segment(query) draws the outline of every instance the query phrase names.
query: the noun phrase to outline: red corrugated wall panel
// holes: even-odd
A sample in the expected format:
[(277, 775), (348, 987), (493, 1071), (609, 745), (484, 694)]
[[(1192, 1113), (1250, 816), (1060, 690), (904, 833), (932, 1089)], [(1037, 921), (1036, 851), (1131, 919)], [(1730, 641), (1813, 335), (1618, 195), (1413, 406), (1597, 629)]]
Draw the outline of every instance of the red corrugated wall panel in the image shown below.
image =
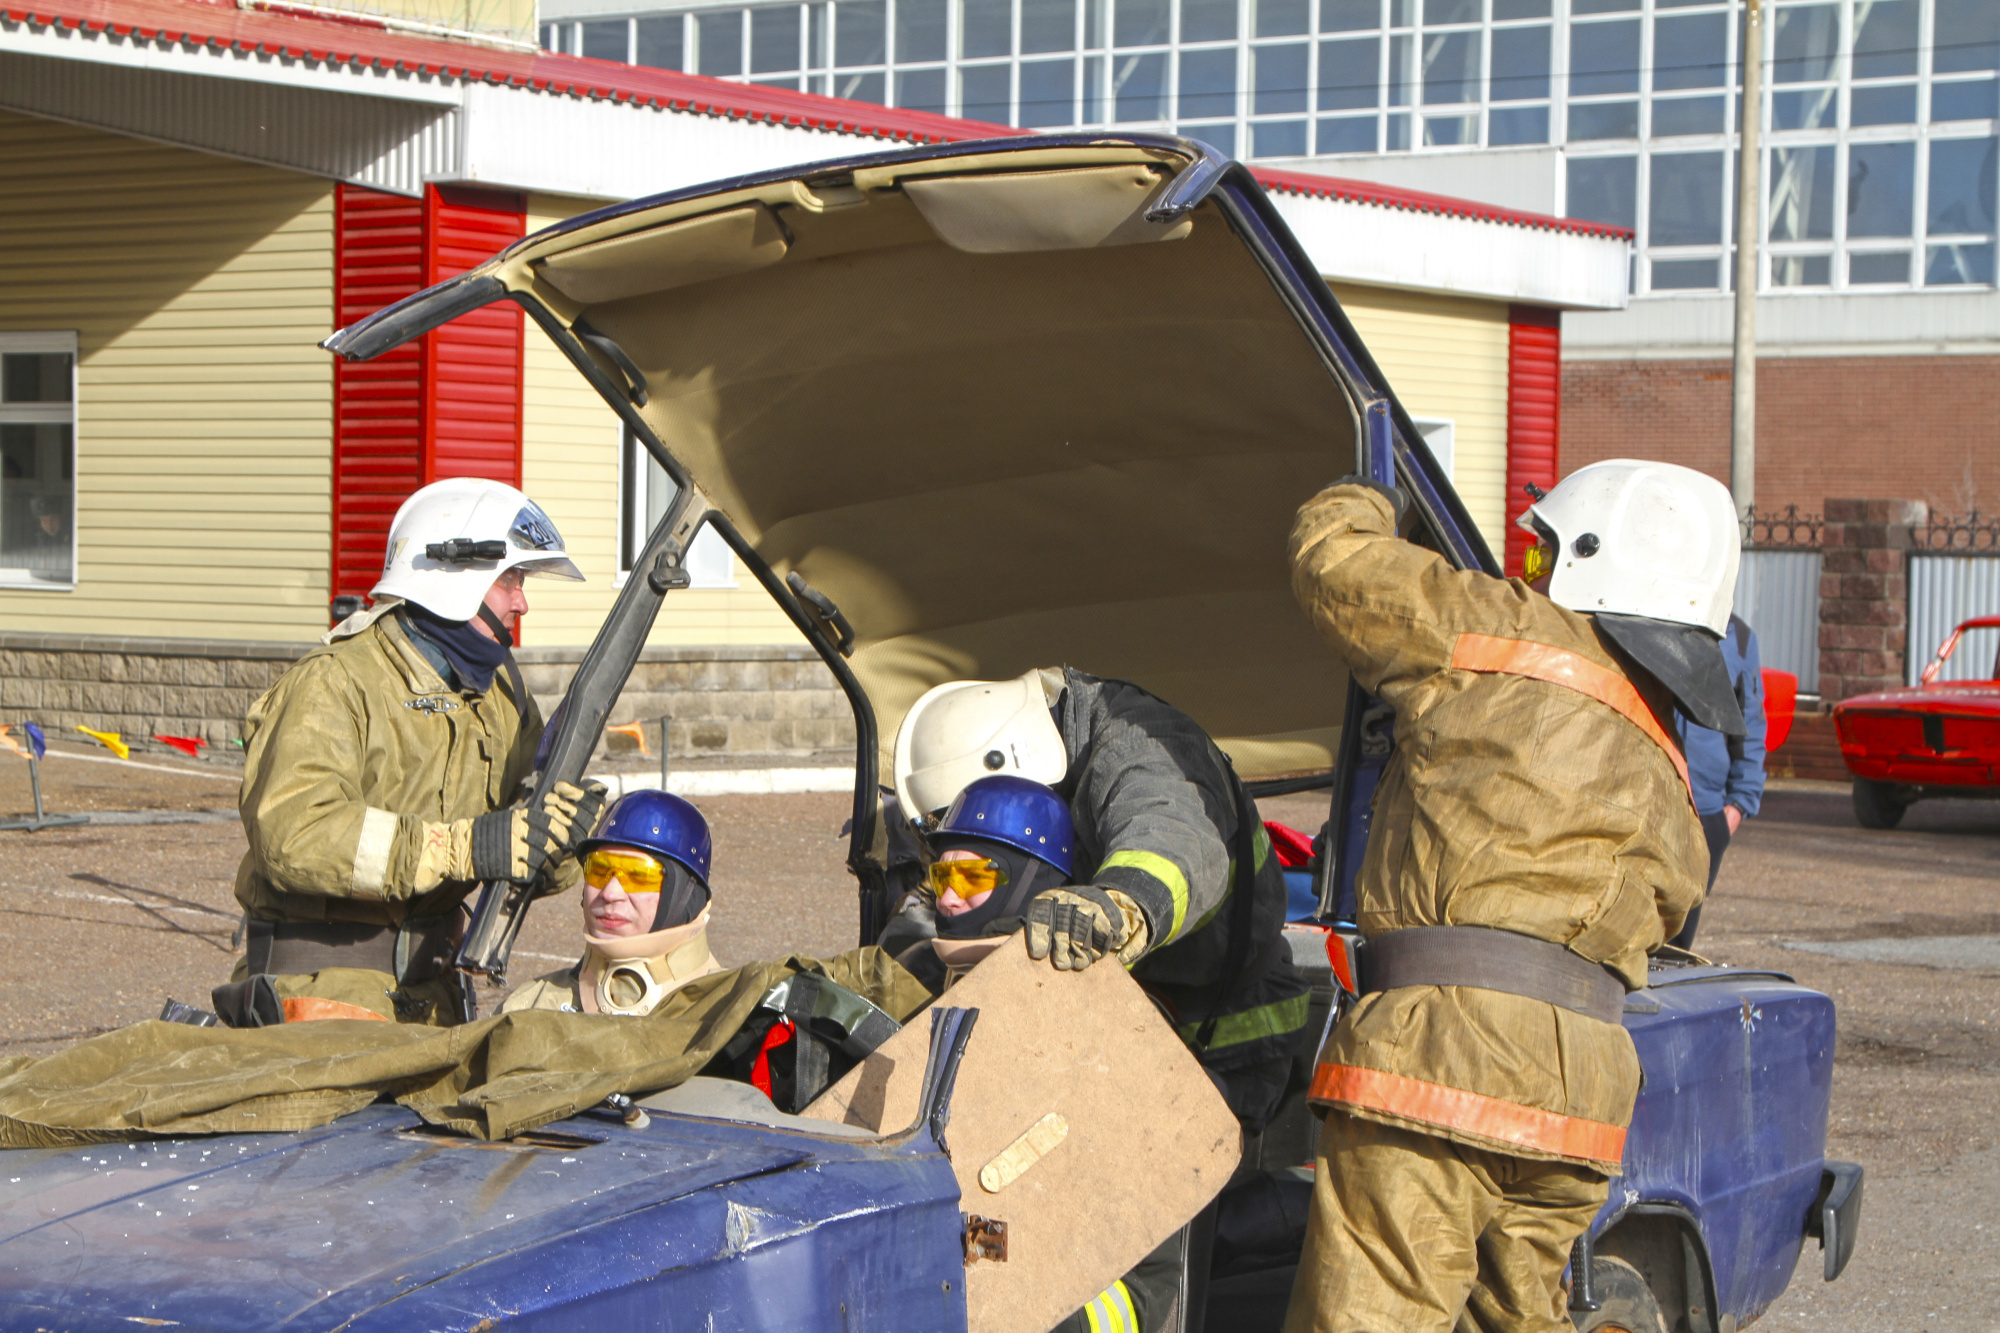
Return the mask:
[[(500, 302), (453, 321), (426, 337), (426, 380), (429, 423), (425, 482), (452, 476), (480, 476), (519, 486), (521, 477), (522, 311), (511, 302)], [(425, 199), (428, 227), (428, 283), (437, 283), (470, 269), (524, 235), (524, 203), (518, 195), (432, 185)]]
[[(389, 522), (408, 494), (437, 478), (472, 474), (519, 485), (521, 472), (522, 315), (508, 302), (460, 319), (412, 344), (365, 363), (336, 361), (331, 595), (365, 594), (378, 578)], [(335, 289), (337, 324), (343, 327), (418, 290), (471, 268), (524, 233), (523, 203), (519, 196), (431, 186), (422, 200), (342, 184), (336, 198)]]
[[(418, 346), (405, 346), (364, 364), (335, 359), (332, 596), (367, 592), (379, 575), (387, 527), (402, 499), (422, 484), (421, 427), (423, 404), (422, 354)], [(422, 288), (425, 282), (423, 201), (341, 184), (336, 193), (335, 266), (336, 325), (342, 328)]]
[(1506, 505), (1507, 531), (1504, 567), (1508, 576), (1520, 576), (1526, 549), (1533, 543), (1529, 535), (1513, 525), (1532, 501), (1524, 488), (1532, 484), (1548, 490), (1557, 480), (1561, 398), (1560, 319), (1558, 311), (1532, 306), (1514, 306), (1510, 312)]

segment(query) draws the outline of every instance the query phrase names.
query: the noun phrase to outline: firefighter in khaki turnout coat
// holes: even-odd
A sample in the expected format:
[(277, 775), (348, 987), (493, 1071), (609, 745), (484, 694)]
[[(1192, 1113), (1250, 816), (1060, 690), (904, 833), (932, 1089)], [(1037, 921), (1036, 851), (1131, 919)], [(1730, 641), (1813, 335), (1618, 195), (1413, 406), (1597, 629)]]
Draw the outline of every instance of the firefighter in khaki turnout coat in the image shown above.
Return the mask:
[(1569, 1330), (1562, 1279), (1571, 1246), (1608, 1195), (1641, 1079), (1635, 1048), (1619, 1020), (1625, 992), (1646, 985), (1647, 960), (1702, 897), (1706, 851), (1670, 723), (1675, 706), (1723, 732), (1743, 730), (1715, 642), (1732, 601), (1739, 539), (1729, 496), (1712, 478), (1673, 466), (1611, 461), (1576, 472), (1523, 516), (1540, 540), (1529, 567), (1555, 565), (1547, 597), (1525, 583), (1463, 570), (1395, 535), (1399, 494), (1368, 484), (1336, 484), (1301, 509), (1291, 539), (1296, 595), (1362, 686), (1395, 708), (1397, 750), (1379, 788), (1358, 890), (1364, 961), (1361, 997), (1322, 1051), (1311, 1094), (1324, 1116), (1309, 1229), (1286, 1329), (1378, 1333), (1452, 1329)]
[(538, 810), (515, 802), (532, 765), (544, 722), (510, 657), (512, 622), (528, 608), (519, 584), (525, 574), (581, 579), (546, 514), (520, 491), (495, 481), (451, 478), (416, 491), (395, 515), (375, 606), (344, 621), (253, 705), (246, 720), (246, 765), (239, 806), (250, 846), (237, 871), (236, 894), (245, 912), (246, 953), (230, 983), (215, 989), (214, 1003), (226, 1022), (240, 1026), (314, 1018), (377, 1018), (448, 1024), (465, 1018), (450, 963), (468, 890), (483, 880), (537, 880), (563, 864), (601, 812), (604, 791), (559, 784)]

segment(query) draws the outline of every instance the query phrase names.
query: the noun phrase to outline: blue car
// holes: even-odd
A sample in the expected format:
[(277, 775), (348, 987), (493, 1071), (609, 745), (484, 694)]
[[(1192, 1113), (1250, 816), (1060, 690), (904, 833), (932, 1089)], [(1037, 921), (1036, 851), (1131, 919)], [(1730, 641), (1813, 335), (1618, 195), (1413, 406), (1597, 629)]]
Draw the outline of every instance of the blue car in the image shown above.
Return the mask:
[[(1411, 493), (1416, 538), (1465, 568), (1499, 568), (1339, 304), (1248, 171), (1188, 139), (1090, 134), (985, 141), (826, 162), (655, 196), (570, 219), (329, 339), (336, 354), (365, 360), (491, 302), (513, 300), (595, 388), (672, 481), (674, 494), (570, 689), (542, 759), (541, 783), (580, 777), (665, 595), (690, 583), (683, 559), (704, 525), (726, 542), (814, 647), (852, 703), (858, 738), (850, 854), (861, 943), (886, 923), (898, 883), (880, 824), (878, 744), (922, 691), (948, 678), (1006, 678), (1054, 661), (1137, 681), (1196, 716), (1259, 791), (1325, 789), (1330, 844), (1306, 882), (1294, 953), (1317, 968), (1322, 1026), (1337, 1014), (1344, 914), (1389, 740), (1379, 707), (1359, 692), (1293, 604), (1283, 542), (1297, 506), (1336, 476), (1362, 471)], [(954, 1061), (978, 1028), (967, 1012), (937, 1008), (922, 1111), (887, 1137), (783, 1113), (748, 1085), (706, 1078), (494, 1143), (453, 1136), (383, 1103), (314, 1131), (13, 1151), (0, 1160), (0, 1333), (41, 1329), (573, 1329), (588, 1320), (671, 1330), (1001, 1330), (1008, 1312), (967, 1302), (967, 1264), (1005, 1261), (1005, 1240), (961, 1200), (946, 1149)], [(1713, 967), (1684, 956), (1661, 960), (1625, 1012), (1646, 1072), (1621, 1180), (1571, 1266), (1577, 1328), (1732, 1333), (1782, 1294), (1808, 1236), (1822, 1241), (1830, 1280), (1853, 1251), (1861, 1170), (1824, 1159), (1835, 1028), (1832, 1001), (1775, 973)], [(1177, 1328), (1273, 1326), (1300, 1249), (1297, 1203), (1314, 1123), (1297, 1100), (1245, 1151), (1244, 1168), (1197, 1228)], [(526, 903), (489, 889), (459, 963), (500, 976)]]

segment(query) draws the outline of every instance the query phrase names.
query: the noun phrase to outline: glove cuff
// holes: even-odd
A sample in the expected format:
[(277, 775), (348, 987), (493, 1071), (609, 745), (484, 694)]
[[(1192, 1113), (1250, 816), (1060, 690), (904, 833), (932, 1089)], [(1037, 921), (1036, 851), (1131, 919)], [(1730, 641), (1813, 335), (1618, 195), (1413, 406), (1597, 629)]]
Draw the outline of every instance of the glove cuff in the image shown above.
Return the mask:
[(471, 821), (469, 837), (469, 858), (473, 878), (482, 881), (508, 880), (514, 877), (514, 809), (502, 809)]

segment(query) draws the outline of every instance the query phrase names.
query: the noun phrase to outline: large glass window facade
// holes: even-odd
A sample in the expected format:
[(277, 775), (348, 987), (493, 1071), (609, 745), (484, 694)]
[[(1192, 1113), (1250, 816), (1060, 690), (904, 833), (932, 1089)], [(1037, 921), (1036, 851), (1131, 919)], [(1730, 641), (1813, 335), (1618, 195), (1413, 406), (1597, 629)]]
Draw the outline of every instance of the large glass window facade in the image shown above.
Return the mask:
[[(1559, 144), (1565, 151), (1567, 213), (1633, 227), (1639, 238), (1635, 282), (1639, 292), (1720, 291), (1730, 282), (1741, 0), (820, 0), (813, 3), (708, 8), (544, 25), (543, 44), (555, 49), (1045, 130), (1109, 126), (1181, 132), (1248, 160)], [(2000, 0), (1766, 0), (1767, 264), (1762, 281), (1775, 290), (1990, 286), (1995, 273), (1996, 133), (2000, 133)]]

